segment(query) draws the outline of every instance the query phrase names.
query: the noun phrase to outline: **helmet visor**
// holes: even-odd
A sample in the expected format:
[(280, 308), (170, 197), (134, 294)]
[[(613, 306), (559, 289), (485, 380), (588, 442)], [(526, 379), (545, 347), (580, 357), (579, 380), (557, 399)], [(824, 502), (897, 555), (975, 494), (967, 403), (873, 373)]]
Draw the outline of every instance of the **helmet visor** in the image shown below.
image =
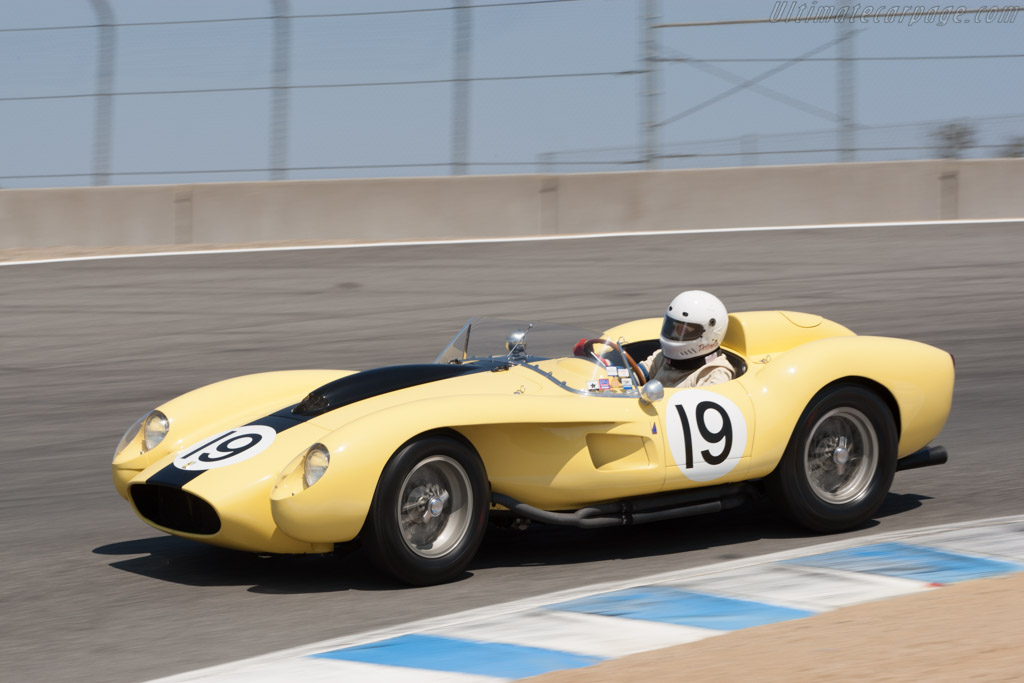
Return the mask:
[(703, 325), (681, 321), (666, 316), (661, 333), (662, 337), (671, 341), (692, 341), (701, 337), (705, 330)]

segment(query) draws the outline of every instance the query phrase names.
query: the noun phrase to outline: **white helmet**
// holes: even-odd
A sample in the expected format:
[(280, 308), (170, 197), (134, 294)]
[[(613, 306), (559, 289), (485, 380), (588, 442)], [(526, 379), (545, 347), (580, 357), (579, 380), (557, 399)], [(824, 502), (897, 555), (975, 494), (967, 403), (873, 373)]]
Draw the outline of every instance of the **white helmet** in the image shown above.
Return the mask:
[(679, 360), (706, 355), (718, 349), (726, 333), (728, 322), (728, 316), (726, 308), (718, 298), (707, 292), (699, 290), (684, 291), (674, 298), (668, 307), (660, 337), (660, 343), (664, 356), (668, 359)]

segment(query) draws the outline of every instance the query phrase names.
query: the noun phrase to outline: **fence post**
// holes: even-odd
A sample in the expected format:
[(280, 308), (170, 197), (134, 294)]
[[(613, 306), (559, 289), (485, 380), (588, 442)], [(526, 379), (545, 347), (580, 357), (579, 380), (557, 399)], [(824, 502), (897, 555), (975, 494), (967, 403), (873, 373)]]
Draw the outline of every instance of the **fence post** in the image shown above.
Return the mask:
[(452, 113), (451, 149), (451, 175), (462, 175), (467, 173), (470, 117), (469, 88), (472, 42), (472, 33), (471, 0), (456, 0), (454, 35), (454, 73)]
[(537, 173), (542, 174), (554, 173), (554, 165), (555, 153), (550, 152), (539, 153), (537, 157)]
[(644, 147), (643, 160), (646, 170), (658, 169), (660, 151), (659, 146), (660, 86), (660, 70), (661, 66), (655, 26), (659, 19), (659, 0), (644, 0), (643, 11), (642, 32), (641, 36), (643, 71), (643, 84), (641, 89), (642, 115), (641, 133)]
[(96, 63), (97, 67), (96, 79), (92, 185), (110, 185), (113, 137), (113, 108), (112, 95), (114, 88), (114, 76), (116, 53), (116, 31), (114, 14), (108, 0), (90, 0), (98, 23)]
[[(842, 163), (856, 161), (856, 126), (855, 101), (856, 93), (854, 51), (854, 40), (855, 32), (852, 23), (847, 19), (838, 18), (839, 43), (837, 47), (839, 55), (836, 78), (837, 88), (838, 111), (841, 121), (841, 127), (839, 132), (840, 144), (840, 154), (839, 159)], [(854, 9), (846, 2), (840, 6), (850, 12)]]
[(742, 162), (744, 166), (756, 166), (758, 163), (757, 159), (758, 153), (758, 136), (755, 134), (748, 134), (740, 137), (740, 149)]
[(270, 156), (270, 180), (284, 180), (287, 176), (289, 121), (291, 30), (289, 0), (271, 0), (273, 17), (273, 47), (271, 113)]

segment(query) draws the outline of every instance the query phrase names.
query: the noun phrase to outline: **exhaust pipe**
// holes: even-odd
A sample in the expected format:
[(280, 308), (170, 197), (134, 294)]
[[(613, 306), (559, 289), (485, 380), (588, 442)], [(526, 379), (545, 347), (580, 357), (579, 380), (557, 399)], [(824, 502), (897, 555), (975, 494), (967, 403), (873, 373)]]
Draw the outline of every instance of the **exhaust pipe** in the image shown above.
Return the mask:
[(599, 528), (630, 525), (716, 512), (738, 507), (752, 495), (753, 489), (745, 485), (727, 485), (647, 498), (585, 507), (573, 512), (555, 512), (539, 509), (502, 494), (492, 494), (492, 502), (504, 506), (520, 517), (548, 524), (589, 528)]
[(948, 461), (948, 454), (945, 448), (941, 446), (929, 446), (898, 460), (897, 463), (897, 471), (902, 471), (944, 464)]

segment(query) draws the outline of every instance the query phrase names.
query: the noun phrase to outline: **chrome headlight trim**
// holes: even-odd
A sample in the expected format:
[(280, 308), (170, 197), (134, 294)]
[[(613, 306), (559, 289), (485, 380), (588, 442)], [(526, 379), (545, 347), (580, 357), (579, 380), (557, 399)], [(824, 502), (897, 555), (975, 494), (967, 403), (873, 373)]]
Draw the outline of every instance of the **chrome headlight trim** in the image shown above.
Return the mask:
[(169, 429), (170, 423), (168, 418), (160, 410), (153, 410), (145, 418), (142, 429), (143, 433), (143, 452), (151, 450), (160, 444), (165, 437)]
[(116, 459), (138, 436), (142, 428), (143, 423), (151, 413), (147, 412), (136, 420), (125, 432), (115, 450), (114, 458)]
[(325, 474), (330, 462), (330, 453), (326, 446), (320, 443), (313, 445), (305, 452), (303, 462), (303, 477), (306, 488), (313, 486)]

